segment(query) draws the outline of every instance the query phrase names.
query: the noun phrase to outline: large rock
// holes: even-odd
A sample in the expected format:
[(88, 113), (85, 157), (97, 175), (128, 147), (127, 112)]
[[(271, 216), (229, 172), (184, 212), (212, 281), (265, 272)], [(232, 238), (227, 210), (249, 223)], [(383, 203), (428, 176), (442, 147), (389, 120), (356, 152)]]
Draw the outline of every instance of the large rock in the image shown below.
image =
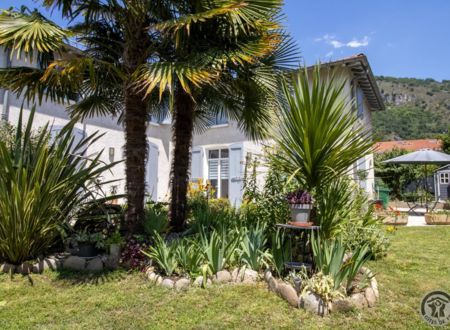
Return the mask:
[(264, 274), (264, 280), (267, 282), (269, 282), (270, 278), (274, 277), (273, 276), (270, 270), (266, 270)]
[(168, 278), (167, 278), (163, 280), (161, 284), (162, 286), (167, 288), (172, 289), (174, 288), (174, 281)]
[(378, 301), (379, 298), (379, 293), (377, 281), (374, 276), (370, 280), (370, 285), (374, 292), (375, 296)]
[(334, 299), (331, 305), (331, 311), (334, 312), (347, 312), (351, 310), (353, 310), (354, 307), (352, 301), (347, 297), (343, 298), (340, 298), (335, 300)]
[(63, 264), (63, 260), (59, 258), (52, 256), (54, 257), (49, 257), (44, 259), (43, 262), (43, 270), (47, 270), (48, 269), (53, 270), (57, 270), (61, 269)]
[(370, 287), (369, 287), (365, 289), (364, 294), (367, 301), (369, 307), (374, 307), (376, 303), (377, 299), (374, 290)]
[(213, 278), (213, 282), (218, 283), (223, 283), (230, 282), (232, 277), (230, 272), (226, 270), (222, 270), (218, 272), (217, 272), (215, 276)]
[(278, 291), (278, 284), (277, 280), (273, 277), (268, 280), (268, 287), (270, 291), (277, 293)]
[(185, 290), (189, 287), (190, 283), (190, 280), (186, 278), (182, 278), (178, 280), (177, 280), (175, 284), (175, 288), (178, 290)]
[(102, 259), (100, 257), (96, 257), (87, 262), (86, 269), (87, 271), (98, 272), (103, 271), (104, 266), (103, 263)]
[(0, 272), (7, 273), (14, 273), (15, 271), (16, 266), (12, 264), (6, 263), (2, 263), (4, 264), (0, 264)]
[(298, 307), (299, 300), (298, 297), (296, 290), (290, 285), (285, 283), (282, 283), (278, 285), (278, 294), (284, 299), (292, 306), (294, 307)]
[(33, 267), (33, 265), (32, 264), (28, 262), (25, 262), (15, 267), (15, 271), (16, 273), (26, 275), (32, 273)]
[(157, 275), (156, 273), (152, 272), (148, 273), (147, 272), (147, 277), (149, 281), (154, 282), (155, 282)]
[(304, 309), (322, 316), (328, 315), (330, 311), (329, 305), (324, 302), (319, 295), (316, 294), (310, 291), (306, 291), (300, 298), (299, 306)]
[(155, 280), (154, 279), (155, 284), (160, 285), (161, 285), (163, 281), (163, 277), (159, 275), (156, 275)]
[[(194, 284), (194, 286), (202, 287), (203, 285), (203, 276), (199, 276), (195, 279)], [(206, 284), (207, 287), (211, 285), (212, 283), (210, 279), (207, 279)]]
[(359, 309), (366, 308), (368, 305), (368, 303), (363, 293), (353, 293), (349, 298), (352, 303), (354, 307)]
[(70, 256), (64, 261), (63, 266), (64, 268), (72, 270), (81, 271), (85, 269), (85, 263), (86, 265), (85, 259), (82, 258), (77, 256)]
[(232, 281), (239, 283), (241, 282), (244, 283), (253, 283), (257, 281), (258, 277), (258, 272), (255, 271), (251, 269), (241, 268), (242, 269), (235, 268), (231, 274)]

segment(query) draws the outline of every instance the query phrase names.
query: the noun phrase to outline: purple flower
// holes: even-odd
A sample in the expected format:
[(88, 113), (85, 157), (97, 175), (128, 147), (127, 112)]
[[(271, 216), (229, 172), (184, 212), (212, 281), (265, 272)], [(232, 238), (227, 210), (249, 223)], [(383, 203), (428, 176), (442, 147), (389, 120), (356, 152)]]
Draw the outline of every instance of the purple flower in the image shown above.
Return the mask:
[(287, 200), (289, 204), (312, 204), (313, 202), (311, 195), (306, 191), (304, 190), (297, 190), (297, 191), (289, 193), (286, 196), (286, 200)]

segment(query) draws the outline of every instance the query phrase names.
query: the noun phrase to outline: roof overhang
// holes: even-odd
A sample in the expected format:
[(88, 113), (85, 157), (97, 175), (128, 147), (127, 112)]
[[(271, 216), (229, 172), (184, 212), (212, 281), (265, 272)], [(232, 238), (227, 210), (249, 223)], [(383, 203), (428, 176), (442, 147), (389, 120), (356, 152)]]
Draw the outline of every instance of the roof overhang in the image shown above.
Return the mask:
[[(356, 55), (338, 60), (325, 63), (321, 63), (321, 66), (326, 66), (331, 68), (343, 66), (349, 68), (358, 83), (364, 94), (364, 95), (368, 102), (372, 111), (381, 111), (385, 109), (385, 107), (382, 96), (380, 92), (374, 76), (366, 56), (363, 54)], [(308, 68), (312, 68), (312, 66)]]

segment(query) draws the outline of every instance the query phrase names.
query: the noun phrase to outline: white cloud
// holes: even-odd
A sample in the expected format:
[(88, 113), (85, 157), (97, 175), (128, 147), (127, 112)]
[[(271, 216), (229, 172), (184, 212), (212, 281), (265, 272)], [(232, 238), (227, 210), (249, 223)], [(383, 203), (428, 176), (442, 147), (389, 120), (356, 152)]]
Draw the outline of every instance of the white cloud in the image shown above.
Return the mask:
[(367, 47), (369, 45), (370, 39), (368, 36), (365, 36), (361, 39), (357, 39), (355, 38), (348, 42), (344, 42), (337, 40), (335, 36), (330, 34), (326, 34), (323, 36), (315, 39), (316, 42), (322, 42), (322, 41), (332, 46), (337, 49), (340, 48), (344, 47), (355, 48)]
[(325, 58), (333, 56), (334, 52), (332, 51), (328, 52), (325, 56)]

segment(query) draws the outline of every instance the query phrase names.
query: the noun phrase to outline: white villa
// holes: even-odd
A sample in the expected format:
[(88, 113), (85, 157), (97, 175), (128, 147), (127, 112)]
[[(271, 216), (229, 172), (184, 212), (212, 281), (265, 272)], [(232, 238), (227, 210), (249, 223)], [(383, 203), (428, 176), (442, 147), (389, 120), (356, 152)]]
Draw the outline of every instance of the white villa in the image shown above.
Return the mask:
[[(201, 134), (194, 135), (192, 153), (191, 180), (203, 179), (209, 180), (216, 189), (217, 197), (228, 198), (235, 206), (241, 203), (245, 159), (248, 153), (260, 154), (264, 143), (269, 141), (250, 141), (238, 127), (236, 123), (225, 118), (218, 118), (215, 124)], [(371, 112), (385, 109), (383, 102), (366, 56), (361, 54), (325, 64), (348, 80), (347, 89), (348, 97), (356, 98), (356, 104), (354, 108), (363, 125), (371, 129)], [(149, 145), (149, 155), (147, 163), (146, 184), (148, 195), (152, 200), (162, 201), (168, 199), (170, 166), (172, 145), (171, 138), (170, 117), (162, 121), (151, 121), (147, 128), (147, 137)], [(113, 162), (123, 158), (124, 133), (122, 127), (117, 124), (117, 119), (106, 117), (97, 117), (77, 123), (76, 128), (73, 133), (76, 139), (98, 131), (106, 134), (87, 150), (87, 154), (94, 154), (104, 149), (102, 157), (103, 162)], [(44, 101), (36, 110), (34, 125), (37, 128), (49, 122), (52, 126), (52, 130), (57, 131), (70, 120), (64, 106)], [(369, 155), (359, 160), (352, 170), (353, 176), (367, 192), (369, 196), (373, 196), (374, 184), (373, 156)], [(18, 121), (19, 111), (23, 101), (7, 90), (0, 90), (0, 111), (2, 119), (16, 125)], [(0, 67), (31, 66), (23, 60), (10, 59), (6, 52), (0, 49)], [(119, 163), (109, 172), (104, 174), (104, 180), (124, 179), (124, 163)], [(123, 193), (125, 184), (123, 180), (109, 186), (110, 193)], [(30, 105), (24, 104), (24, 120), (28, 118)]]

